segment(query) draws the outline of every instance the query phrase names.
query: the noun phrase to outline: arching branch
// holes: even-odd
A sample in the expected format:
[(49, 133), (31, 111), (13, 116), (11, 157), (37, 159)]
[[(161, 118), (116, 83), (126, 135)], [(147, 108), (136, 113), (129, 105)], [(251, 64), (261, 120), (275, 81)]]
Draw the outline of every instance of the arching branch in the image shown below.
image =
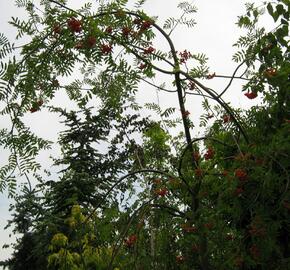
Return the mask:
[[(199, 141), (207, 140), (211, 140), (219, 143), (225, 146), (234, 148), (234, 146), (227, 144), (219, 140), (212, 137), (199, 137), (201, 138), (196, 138), (190, 142), (191, 145)], [(179, 161), (178, 169), (178, 173), (182, 175), (182, 162), (187, 151), (190, 148), (188, 144), (187, 144), (183, 150), (180, 156)]]
[[(111, 192), (123, 181), (129, 177), (137, 174), (144, 173), (155, 173), (167, 176), (168, 177), (174, 178), (175, 177), (166, 172), (158, 170), (152, 169), (145, 169), (141, 170), (135, 171), (127, 174), (122, 177), (108, 189), (108, 191), (102, 196), (101, 200), (98, 204), (91, 212), (87, 217), (85, 221), (86, 222), (92, 217), (98, 208), (102, 205), (104, 201)], [(189, 190), (191, 189), (185, 179), (182, 178), (182, 181), (185, 183)]]
[[(218, 98), (222, 98), (221, 97), (228, 89), (232, 83), (234, 78), (236, 78), (235, 75), (240, 67), (245, 63), (245, 60), (239, 64), (235, 70), (232, 76), (231, 77), (231, 78), (228, 84), (225, 88), (218, 96)], [(223, 76), (218, 76), (221, 77), (225, 77)], [(242, 79), (244, 78), (239, 78)]]
[(249, 143), (249, 140), (247, 135), (244, 129), (241, 124), (237, 118), (237, 117), (233, 111), (228, 104), (224, 101), (216, 94), (209, 88), (204, 86), (204, 85), (194, 78), (189, 75), (188, 73), (181, 71), (181, 74), (185, 76), (188, 79), (192, 81), (208, 94), (225, 109), (225, 110), (232, 118), (232, 120), (235, 124), (239, 130), (242, 134), (246, 142)]

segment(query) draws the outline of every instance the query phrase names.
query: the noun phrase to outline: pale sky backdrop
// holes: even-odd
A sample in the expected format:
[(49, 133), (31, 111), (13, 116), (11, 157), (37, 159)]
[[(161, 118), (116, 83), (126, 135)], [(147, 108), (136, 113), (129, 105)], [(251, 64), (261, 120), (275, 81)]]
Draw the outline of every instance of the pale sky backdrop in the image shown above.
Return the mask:
[[(243, 0), (196, 0), (192, 2), (197, 6), (198, 11), (194, 16), (197, 22), (196, 27), (189, 29), (182, 27), (176, 29), (172, 37), (177, 50), (182, 51), (185, 49), (194, 53), (205, 53), (209, 59), (210, 72), (215, 72), (221, 75), (231, 75), (237, 64), (232, 61), (232, 56), (236, 49), (231, 46), (237, 39), (241, 33), (235, 24), (239, 15), (243, 14), (245, 10), (244, 4), (249, 1)], [(58, 121), (57, 115), (50, 115), (45, 109), (41, 111), (33, 114), (28, 113), (25, 117), (25, 121), (38, 135), (50, 140), (56, 141), (58, 132), (62, 129), (62, 125)], [(171, 16), (177, 17), (181, 15), (181, 11), (177, 8), (177, 4), (182, 0), (147, 0), (147, 4), (143, 7), (150, 16), (159, 16), (158, 22), (163, 25), (164, 20)], [(0, 194), (0, 260), (6, 259), (11, 253), (11, 249), (2, 249), (3, 244), (13, 242), (15, 237), (9, 238), (10, 230), (3, 230), (9, 218), (8, 206), (10, 202), (7, 198), (7, 194)], [(16, 16), (22, 18), (25, 14), (23, 10), (17, 9), (14, 5), (14, 0), (0, 0), (0, 22), (1, 28), (0, 32), (4, 33), (10, 40), (14, 40), (15, 31), (7, 22), (11, 16)], [(224, 96), (225, 100), (231, 102), (234, 107), (239, 107), (246, 108), (258, 101), (251, 101), (244, 97), (241, 91), (241, 81), (233, 84), (231, 88)], [(141, 102), (156, 101), (156, 92), (148, 87), (142, 85), (138, 98)], [(188, 108), (194, 121), (195, 112), (200, 112), (201, 108), (200, 103), (201, 99), (193, 97), (189, 97)], [(176, 106), (176, 94), (167, 94), (159, 94), (160, 105), (164, 106), (171, 105)], [(42, 153), (38, 159), (50, 170), (51, 162), (49, 159), (49, 155), (57, 156), (59, 152), (56, 146), (48, 153)], [(204, 81), (204, 83), (219, 92), (225, 87), (228, 82), (220, 78), (208, 81)], [(56, 96), (53, 102), (54, 105), (69, 104), (68, 99), (60, 92)], [(69, 2), (72, 8), (88, 1), (70, 0)], [(0, 165), (4, 163), (8, 153), (1, 149), (0, 161)], [(164, 43), (162, 39), (158, 39), (158, 43), (153, 45), (160, 49), (165, 48)], [(0, 123), (1, 127), (7, 125), (5, 121)], [(255, 0), (256, 3), (261, 3), (261, 0)], [(271, 23), (264, 21), (270, 27)], [(193, 136), (198, 135), (195, 131)]]

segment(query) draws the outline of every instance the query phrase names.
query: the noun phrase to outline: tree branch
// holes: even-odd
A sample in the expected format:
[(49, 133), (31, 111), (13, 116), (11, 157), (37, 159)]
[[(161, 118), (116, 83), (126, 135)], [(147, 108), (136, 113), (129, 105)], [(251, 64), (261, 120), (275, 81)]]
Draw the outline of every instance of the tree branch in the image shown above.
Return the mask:
[[(231, 78), (230, 81), (223, 91), (218, 95), (218, 98), (220, 98), (229, 88), (232, 83), (233, 79), (236, 78), (235, 75), (240, 67), (246, 62), (244, 61), (240, 63), (235, 70), (233, 74), (230, 78)], [(221, 77), (225, 78), (225, 76), (218, 75), (220, 76), (214, 76), (217, 77)], [(240, 79), (244, 79), (245, 78), (241, 78), (237, 77)], [(247, 80), (246, 78), (245, 80)]]

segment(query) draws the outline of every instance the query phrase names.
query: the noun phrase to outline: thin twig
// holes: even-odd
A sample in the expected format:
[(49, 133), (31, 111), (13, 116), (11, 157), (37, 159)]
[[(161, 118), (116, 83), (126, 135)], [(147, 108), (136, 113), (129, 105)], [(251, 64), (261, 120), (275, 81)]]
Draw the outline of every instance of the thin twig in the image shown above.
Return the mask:
[[(246, 62), (244, 61), (240, 63), (235, 70), (232, 76), (231, 77), (231, 78), (228, 84), (225, 88), (218, 96), (219, 99), (229, 88), (232, 83), (234, 78), (235, 78), (235, 75), (240, 67)], [(218, 77), (226, 77), (224, 76), (218, 75), (220, 76)]]
[(129, 177), (138, 174), (146, 172), (151, 173), (155, 173), (163, 175), (174, 178), (172, 175), (167, 172), (162, 171), (154, 169), (145, 169), (141, 170), (135, 171), (127, 174), (122, 177), (111, 186), (106, 193), (101, 199), (101, 200), (97, 206), (93, 209), (84, 222), (87, 222), (94, 214), (98, 208), (102, 205), (104, 201), (110, 193), (110, 192), (124, 180)]

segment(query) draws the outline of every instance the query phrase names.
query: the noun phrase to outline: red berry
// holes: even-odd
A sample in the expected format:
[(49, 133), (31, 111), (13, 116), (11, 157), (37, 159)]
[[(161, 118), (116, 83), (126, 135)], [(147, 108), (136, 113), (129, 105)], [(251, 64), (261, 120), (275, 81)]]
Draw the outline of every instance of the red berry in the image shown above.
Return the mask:
[(223, 123), (228, 123), (231, 119), (230, 115), (224, 115), (223, 118)]
[(113, 30), (113, 28), (111, 27), (107, 27), (105, 31), (106, 33), (111, 34)]
[(239, 197), (244, 191), (243, 188), (236, 188), (235, 192), (234, 190), (234, 195)]
[(253, 99), (257, 97), (257, 93), (253, 92), (248, 92), (244, 94), (247, 98), (252, 99)]
[(37, 109), (39, 108), (32, 107), (31, 109), (30, 107), (30, 112), (33, 113), (39, 110)]
[(130, 237), (129, 235), (129, 240), (134, 243), (135, 241), (136, 243), (137, 237), (136, 235), (131, 235)]
[(44, 105), (43, 104), (43, 100), (41, 99), (37, 101), (37, 105), (40, 106)]
[(177, 255), (176, 258), (176, 262), (179, 263), (183, 263), (185, 259), (184, 256), (181, 255)]
[(184, 110), (183, 112), (182, 110), (182, 116), (186, 118), (189, 114), (190, 116), (190, 112), (188, 110)]
[(146, 64), (142, 63), (141, 63), (138, 68), (141, 70), (145, 69), (146, 68)]
[(125, 240), (124, 242), (127, 247), (129, 248), (133, 246), (137, 240), (137, 236), (136, 235), (132, 235), (130, 236), (126, 239)]
[(224, 177), (228, 176), (228, 173), (230, 173), (226, 170), (225, 169), (222, 173), (222, 174)]
[(264, 74), (265, 76), (270, 78), (276, 75), (277, 74), (277, 70), (274, 68), (267, 68), (264, 72)]
[(160, 185), (162, 182), (162, 180), (158, 178), (157, 178), (153, 180), (153, 183), (156, 185)]
[(104, 54), (108, 54), (112, 52), (112, 46), (109, 44), (102, 44), (101, 47), (101, 52)]
[(188, 85), (189, 90), (195, 90), (196, 88), (196, 87), (195, 83), (191, 81)]
[(235, 176), (241, 181), (245, 181), (247, 178), (247, 172), (243, 169), (239, 168), (235, 170)]
[(213, 79), (216, 75), (215, 71), (214, 73), (210, 74), (209, 73), (206, 77), (206, 79)]
[(185, 51), (179, 53), (180, 57), (180, 62), (183, 63), (184, 63), (192, 56), (191, 53), (186, 50), (183, 50)]
[(161, 188), (156, 190), (155, 189), (155, 194), (157, 194), (159, 196), (163, 197), (168, 194), (168, 190), (165, 188)]
[(142, 30), (146, 30), (150, 28), (152, 24), (152, 22), (150, 21), (145, 21), (143, 22), (142, 23), (140, 29)]
[(144, 54), (150, 54), (154, 52), (155, 50), (156, 49), (151, 46), (147, 47), (149, 48), (144, 49)]
[(209, 147), (211, 148), (208, 148), (208, 149), (204, 156), (205, 159), (208, 160), (213, 158), (215, 153), (213, 149), (214, 148)]
[(133, 21), (133, 23), (138, 25), (139, 24), (143, 21), (142, 20), (138, 18), (135, 18)]

